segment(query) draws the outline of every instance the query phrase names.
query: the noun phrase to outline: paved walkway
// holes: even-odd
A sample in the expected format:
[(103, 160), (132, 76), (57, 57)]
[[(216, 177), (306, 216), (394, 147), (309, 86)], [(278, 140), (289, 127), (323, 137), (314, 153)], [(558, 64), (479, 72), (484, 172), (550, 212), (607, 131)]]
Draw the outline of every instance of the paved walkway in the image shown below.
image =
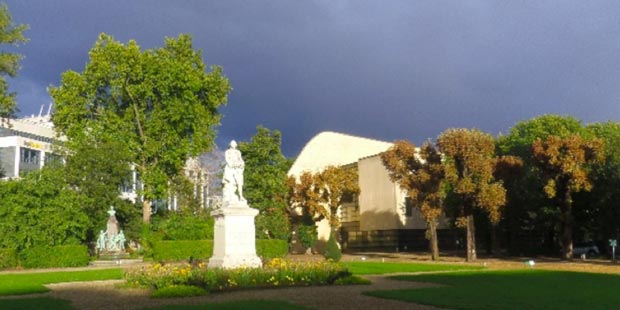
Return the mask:
[(395, 309), (434, 310), (439, 308), (378, 298), (362, 295), (365, 291), (405, 289), (437, 286), (434, 284), (392, 280), (384, 276), (366, 276), (372, 281), (372, 285), (321, 286), (237, 291), (221, 293), (215, 293), (207, 296), (183, 298), (163, 299), (150, 298), (148, 291), (141, 289), (135, 289), (117, 288), (118, 284), (123, 284), (123, 280), (60, 283), (47, 285), (52, 291), (44, 294), (32, 295), (28, 297), (45, 296), (70, 300), (76, 309), (142, 309), (146, 307), (154, 307), (172, 304), (200, 304), (238, 300), (280, 300), (287, 301), (314, 309)]

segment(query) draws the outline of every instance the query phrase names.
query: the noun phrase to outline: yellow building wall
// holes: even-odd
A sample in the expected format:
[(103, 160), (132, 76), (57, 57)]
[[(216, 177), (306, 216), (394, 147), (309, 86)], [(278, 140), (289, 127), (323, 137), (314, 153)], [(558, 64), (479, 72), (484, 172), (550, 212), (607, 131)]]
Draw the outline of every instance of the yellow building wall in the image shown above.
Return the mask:
[(412, 211), (412, 216), (406, 216), (405, 203), (406, 195), (398, 186), (389, 179), (388, 171), (383, 164), (379, 155), (369, 157), (358, 160), (360, 194), (359, 198), (360, 216), (360, 231), (400, 229), (426, 229), (426, 224), (418, 210), (414, 207)]

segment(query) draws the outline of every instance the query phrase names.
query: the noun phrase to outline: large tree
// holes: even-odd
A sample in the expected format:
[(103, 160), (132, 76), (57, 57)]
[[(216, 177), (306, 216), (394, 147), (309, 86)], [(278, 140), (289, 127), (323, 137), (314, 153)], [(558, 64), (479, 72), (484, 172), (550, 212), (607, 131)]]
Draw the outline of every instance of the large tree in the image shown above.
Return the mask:
[(320, 172), (313, 173), (307, 172), (302, 173), (298, 179), (292, 176), (287, 179), (289, 206), (300, 211), (294, 213), (299, 213), (303, 224), (308, 225), (310, 221), (317, 222), (327, 218), (333, 233), (340, 225), (340, 221), (338, 211), (342, 204), (345, 197), (360, 194), (357, 168), (329, 166)]
[(259, 209), (259, 214), (256, 219), (256, 233), (259, 238), (273, 238), (287, 240), (290, 236), (290, 227), (287, 210), (287, 200), (286, 174), (292, 162), (281, 153), (281, 133), (277, 130), (271, 130), (258, 125), (256, 133), (249, 142), (240, 142), (239, 149), (243, 155), (245, 166), (244, 196), (252, 207)]
[(437, 142), (439, 149), (445, 156), (446, 177), (458, 199), (460, 210), (460, 216), (457, 222), (458, 226), (466, 227), (467, 235), (467, 260), (471, 261), (477, 259), (474, 218), (474, 208), (484, 210), (492, 223), (497, 223), (501, 215), (501, 209), (506, 201), (506, 192), (501, 183), (496, 181), (493, 175), (496, 163), (495, 154), (495, 144), (492, 136), (475, 129), (448, 129), (439, 136)]
[(437, 150), (430, 142), (426, 142), (418, 152), (414, 144), (407, 141), (396, 141), (393, 146), (381, 155), (382, 160), (390, 175), (390, 179), (394, 182), (398, 183), (401, 188), (407, 192), (407, 196), (413, 201), (415, 206), (419, 209), (426, 222), (428, 228), (429, 244), (432, 260), (438, 259), (439, 255), (437, 232), (438, 221), (443, 211), (445, 171), (441, 155)]
[(564, 138), (549, 135), (546, 140), (538, 139), (532, 144), (532, 151), (535, 165), (538, 167), (545, 182), (544, 191), (549, 198), (553, 199), (554, 204), (560, 211), (562, 254), (563, 259), (572, 259), (573, 251), (573, 216), (572, 212), (573, 204), (573, 193), (581, 191), (589, 191), (592, 187), (589, 166), (604, 161), (603, 142), (599, 139), (584, 140), (579, 134)]
[[(60, 147), (58, 151), (65, 159), (64, 171), (66, 182), (78, 193), (86, 197), (87, 201), (82, 207), (88, 215), (91, 222), (88, 233), (88, 239), (96, 238), (98, 232), (108, 217), (107, 210), (111, 205), (118, 209), (118, 217), (123, 217), (127, 213), (121, 206), (127, 203), (120, 199), (120, 189), (123, 185), (131, 187), (131, 174), (128, 155), (122, 142), (109, 139), (90, 140), (86, 143), (73, 145), (71, 152)], [(124, 217), (121, 222), (126, 224)]]
[(596, 137), (604, 141), (605, 161), (592, 166), (591, 176), (594, 188), (589, 192), (582, 192), (575, 195), (575, 224), (578, 229), (574, 233), (574, 237), (583, 240), (603, 240), (620, 238), (620, 208), (615, 207), (620, 199), (620, 157), (620, 122), (606, 122), (587, 125), (587, 129)]
[(499, 136), (497, 140), (497, 147), (499, 155), (514, 155), (520, 157), (523, 161), (523, 167), (521, 173), (508, 175), (508, 178), (502, 178), (507, 191), (507, 203), (506, 210), (501, 227), (505, 229), (507, 240), (506, 246), (511, 254), (518, 255), (555, 254), (559, 250), (557, 241), (559, 209), (553, 206), (550, 200), (541, 189), (545, 185), (535, 166), (532, 153), (532, 143), (539, 138), (543, 140), (552, 135), (566, 137), (577, 134), (583, 137), (590, 137), (591, 133), (575, 117), (552, 115), (543, 115), (527, 120), (521, 121), (511, 128), (508, 134)]
[[(15, 93), (9, 92), (6, 77), (15, 77), (19, 68), (19, 62), (23, 56), (19, 54), (3, 51), (0, 54), (0, 121), (4, 122), (6, 119), (14, 116), (16, 110)], [(13, 23), (12, 18), (5, 3), (0, 6), (0, 44), (16, 45), (27, 41), (23, 33), (29, 26), (22, 24), (17, 25)]]
[(90, 59), (83, 72), (68, 71), (63, 73), (60, 86), (51, 88), (50, 93), (56, 104), (56, 109), (52, 118), (58, 132), (67, 136), (69, 149), (92, 140), (91, 135), (108, 135), (121, 142), (140, 176), (143, 186), (143, 222), (150, 222), (152, 200), (165, 197), (171, 180), (181, 172), (187, 159), (209, 150), (213, 146), (215, 135), (215, 126), (219, 125), (220, 117), (218, 107), (226, 102), (230, 87), (228, 80), (223, 76), (221, 68), (214, 66), (208, 73), (200, 52), (193, 49), (191, 36), (182, 34), (177, 38), (166, 38), (165, 47), (143, 50), (133, 40), (125, 44), (116, 41), (109, 35), (101, 34), (89, 54)]

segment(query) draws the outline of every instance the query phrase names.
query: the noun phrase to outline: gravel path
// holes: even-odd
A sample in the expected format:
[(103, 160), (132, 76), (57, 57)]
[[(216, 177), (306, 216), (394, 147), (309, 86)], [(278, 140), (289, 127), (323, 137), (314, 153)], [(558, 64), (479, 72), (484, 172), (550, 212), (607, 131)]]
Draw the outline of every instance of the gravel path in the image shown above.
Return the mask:
[(434, 284), (392, 280), (382, 276), (367, 276), (373, 283), (369, 285), (322, 286), (238, 291), (212, 294), (207, 296), (197, 297), (165, 299), (156, 299), (148, 297), (148, 291), (140, 289), (119, 289), (115, 287), (124, 280), (60, 283), (47, 285), (52, 291), (44, 295), (56, 298), (70, 300), (77, 309), (141, 309), (147, 307), (153, 307), (171, 304), (199, 304), (240, 300), (254, 300), (258, 299), (273, 300), (283, 300), (315, 309), (394, 309), (433, 310), (439, 308), (372, 297), (361, 295), (366, 291), (403, 289), (435, 286)]

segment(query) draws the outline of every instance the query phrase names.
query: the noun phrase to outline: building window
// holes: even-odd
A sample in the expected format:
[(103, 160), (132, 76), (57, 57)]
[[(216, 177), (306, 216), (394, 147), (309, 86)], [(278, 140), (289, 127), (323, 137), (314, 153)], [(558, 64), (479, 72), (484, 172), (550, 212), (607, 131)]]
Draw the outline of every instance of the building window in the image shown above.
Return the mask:
[(45, 164), (57, 163), (61, 163), (63, 162), (63, 158), (60, 155), (52, 153), (46, 153), (45, 156)]
[(407, 217), (411, 217), (413, 214), (413, 203), (414, 205), (413, 199), (409, 198), (411, 197), (406, 197), (405, 200), (405, 214)]
[(21, 150), (21, 158), (20, 156), (21, 163), (28, 164), (37, 164), (39, 163), (40, 151), (22, 147)]

